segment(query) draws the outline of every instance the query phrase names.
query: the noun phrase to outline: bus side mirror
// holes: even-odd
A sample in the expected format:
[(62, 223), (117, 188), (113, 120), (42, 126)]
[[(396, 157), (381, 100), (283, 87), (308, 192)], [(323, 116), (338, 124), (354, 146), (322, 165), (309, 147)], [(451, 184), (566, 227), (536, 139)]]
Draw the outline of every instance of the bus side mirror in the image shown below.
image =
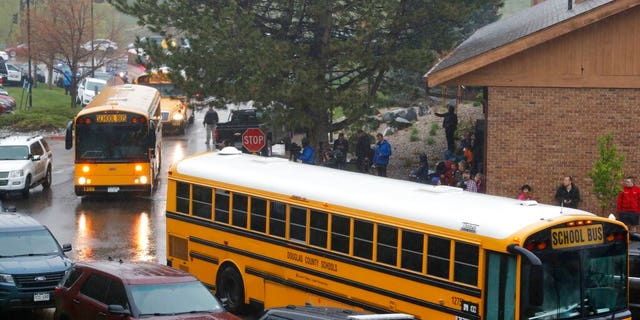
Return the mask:
[(528, 295), (529, 297), (529, 304), (533, 306), (541, 306), (543, 303), (543, 291), (544, 275), (543, 271), (542, 266), (536, 265), (532, 265), (530, 270)]
[(72, 148), (73, 142), (73, 121), (69, 121), (66, 127), (65, 134), (65, 149), (68, 150)]

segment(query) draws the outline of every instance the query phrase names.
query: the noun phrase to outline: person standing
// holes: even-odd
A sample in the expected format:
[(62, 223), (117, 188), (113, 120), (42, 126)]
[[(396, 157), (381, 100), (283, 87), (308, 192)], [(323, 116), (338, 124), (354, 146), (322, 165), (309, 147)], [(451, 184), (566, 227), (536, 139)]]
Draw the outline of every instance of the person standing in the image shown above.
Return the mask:
[(355, 149), (356, 157), (356, 162), (359, 172), (364, 173), (368, 173), (371, 159), (369, 158), (371, 149), (371, 142), (369, 136), (362, 130), (358, 130), (357, 133), (356, 151)]
[(447, 142), (447, 147), (450, 152), (455, 153), (455, 139), (454, 135), (457, 128), (458, 122), (458, 118), (455, 112), (455, 106), (452, 104), (448, 104), (448, 112), (444, 113), (435, 113), (435, 115), (439, 117), (443, 117), (443, 127), (445, 131), (445, 134)]
[(302, 142), (302, 148), (301, 153), (298, 157), (299, 160), (306, 164), (311, 164), (311, 165), (315, 164), (315, 160), (314, 149), (309, 143), (308, 139), (303, 137)]
[(376, 148), (373, 159), (373, 163), (377, 170), (378, 176), (387, 177), (387, 168), (392, 151), (391, 146), (383, 137), (382, 133), (378, 133), (376, 136), (377, 141)]
[(210, 102), (208, 110), (204, 117), (203, 124), (206, 130), (206, 140), (205, 144), (209, 145), (210, 140), (213, 140), (214, 147), (216, 143), (215, 133), (216, 127), (219, 120), (218, 114), (213, 108), (213, 102)]
[(626, 177), (623, 181), (623, 190), (618, 194), (617, 201), (617, 207), (618, 219), (635, 232), (639, 223), (640, 211), (640, 188), (634, 184), (634, 177)]
[(483, 174), (478, 172), (478, 173), (475, 174), (473, 179), (475, 182), (477, 190), (478, 193), (482, 193), (485, 194), (486, 192), (486, 187), (484, 181), (484, 176)]
[(573, 177), (569, 176), (564, 176), (562, 185), (558, 187), (557, 192), (556, 190), (555, 198), (561, 206), (573, 208), (577, 208), (578, 204), (580, 200), (580, 195), (578, 187), (573, 183)]
[(531, 185), (525, 184), (520, 187), (520, 192), (518, 195), (517, 199), (525, 201), (530, 200), (537, 200), (537, 199), (533, 193)]
[(336, 169), (346, 169), (346, 159), (348, 151), (349, 145), (348, 140), (345, 138), (344, 133), (339, 133), (338, 138), (334, 141), (333, 146), (333, 151), (336, 163)]

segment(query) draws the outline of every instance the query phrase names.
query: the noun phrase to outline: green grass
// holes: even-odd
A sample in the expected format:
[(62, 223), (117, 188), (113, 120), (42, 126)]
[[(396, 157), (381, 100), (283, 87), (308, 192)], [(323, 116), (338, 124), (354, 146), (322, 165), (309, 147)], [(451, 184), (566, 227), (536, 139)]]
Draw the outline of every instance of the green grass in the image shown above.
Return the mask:
[(16, 109), (14, 114), (5, 114), (0, 116), (0, 127), (4, 128), (11, 127), (14, 131), (58, 130), (65, 127), (69, 120), (71, 120), (80, 109), (80, 106), (73, 109), (70, 106), (71, 100), (70, 96), (64, 94), (64, 89), (60, 88), (47, 89), (43, 84), (39, 87), (32, 90), (32, 108), (28, 109), (27, 92), (23, 91), (21, 87), (5, 87), (9, 94), (16, 99)]
[(412, 127), (410, 135), (410, 141), (413, 142), (419, 141), (419, 132), (417, 128), (416, 127)]

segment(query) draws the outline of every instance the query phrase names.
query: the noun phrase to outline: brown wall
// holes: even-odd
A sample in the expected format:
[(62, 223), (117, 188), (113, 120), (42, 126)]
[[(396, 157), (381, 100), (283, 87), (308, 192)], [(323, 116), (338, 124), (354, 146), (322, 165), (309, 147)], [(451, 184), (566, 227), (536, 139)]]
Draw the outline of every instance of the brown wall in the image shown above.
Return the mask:
[(593, 185), (587, 174), (598, 157), (598, 137), (609, 132), (613, 134), (614, 142), (620, 153), (626, 154), (625, 174), (640, 177), (640, 89), (544, 88), (520, 87), (490, 87), (488, 96), (487, 125), (487, 149), (486, 170), (488, 193), (512, 197), (516, 197), (519, 187), (526, 183), (532, 186), (540, 202), (554, 204), (553, 196), (564, 175), (573, 175), (583, 200), (579, 208), (600, 214), (597, 200), (592, 194)]
[(447, 82), (449, 84), (463, 84), (469, 86), (510, 86), (571, 87), (640, 88), (640, 26), (640, 6), (638, 6), (583, 28), (538, 45), (527, 50), (491, 64)]

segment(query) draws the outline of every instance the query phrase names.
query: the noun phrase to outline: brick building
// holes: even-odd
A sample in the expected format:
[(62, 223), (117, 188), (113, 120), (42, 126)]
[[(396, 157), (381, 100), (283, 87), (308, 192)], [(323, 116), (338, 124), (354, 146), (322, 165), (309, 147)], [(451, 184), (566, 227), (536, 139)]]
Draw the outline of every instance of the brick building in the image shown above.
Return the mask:
[(639, 140), (640, 136), (640, 0), (547, 0), (520, 12), (480, 29), (432, 68), (426, 75), (427, 87), (444, 86), (478, 86), (484, 88), (486, 102), (485, 170), (488, 194), (516, 197), (520, 185), (527, 183), (532, 185), (541, 202), (555, 204), (553, 196), (564, 175), (573, 175), (583, 200), (579, 208), (600, 213), (597, 200), (593, 194), (593, 183), (588, 175), (598, 157), (598, 137), (611, 132), (619, 152), (626, 154), (625, 175), (640, 176)]

